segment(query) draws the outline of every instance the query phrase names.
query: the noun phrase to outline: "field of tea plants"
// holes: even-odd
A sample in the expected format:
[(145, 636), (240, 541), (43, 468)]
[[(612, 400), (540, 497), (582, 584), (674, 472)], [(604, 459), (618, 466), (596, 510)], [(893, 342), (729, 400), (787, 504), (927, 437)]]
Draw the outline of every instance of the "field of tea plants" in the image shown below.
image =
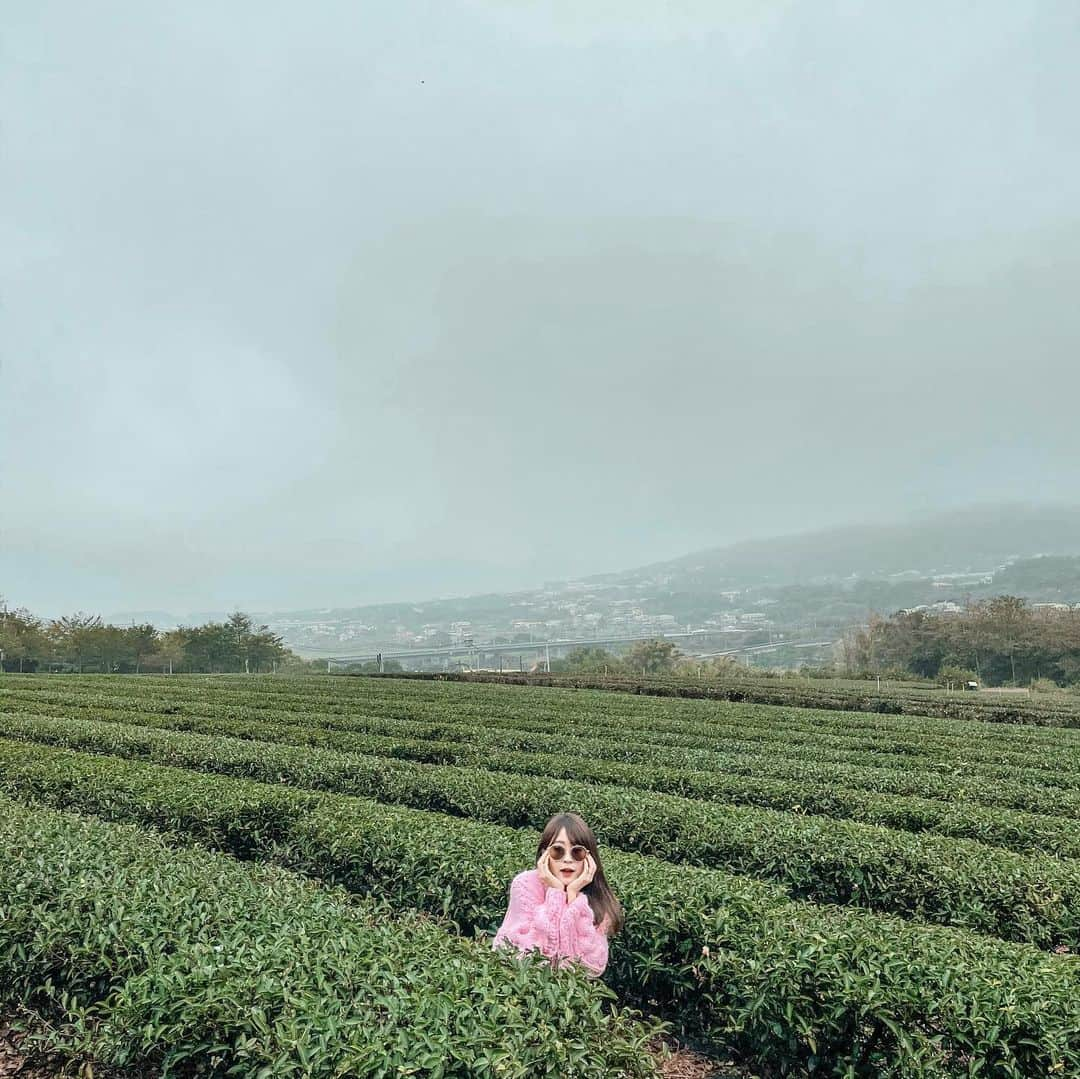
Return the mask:
[[(0, 694), (0, 1020), (15, 1016), (73, 1061), (92, 1060), (143, 1075), (326, 1076), (632, 1076), (653, 1074), (660, 1025), (718, 1061), (737, 1056), (749, 1075), (1078, 1077), (1080, 1072), (1080, 731), (1071, 727), (651, 696), (580, 689), (380, 678), (197, 676), (2, 676)], [(490, 938), (505, 912), (509, 879), (533, 862), (538, 827), (560, 809), (579, 811), (597, 830), (607, 874), (627, 913), (602, 981), (491, 951)]]
[(978, 692), (935, 686), (931, 682), (808, 677), (792, 672), (744, 671), (736, 669), (721, 675), (707, 674), (696, 676), (689, 672), (635, 676), (594, 673), (497, 673), (493, 672), (407, 673), (381, 677), (596, 689), (666, 697), (731, 701), (890, 714), (975, 719), (994, 722), (1080, 727), (1080, 691), (1076, 688), (1048, 691), (984, 689)]

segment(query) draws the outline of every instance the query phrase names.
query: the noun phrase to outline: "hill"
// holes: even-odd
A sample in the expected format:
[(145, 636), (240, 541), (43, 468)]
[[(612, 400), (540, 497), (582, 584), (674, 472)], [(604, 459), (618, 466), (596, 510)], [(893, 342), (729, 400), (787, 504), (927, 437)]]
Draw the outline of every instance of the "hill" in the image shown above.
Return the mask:
[[(833, 638), (874, 610), (886, 614), (904, 607), (955, 602), (1007, 592), (1038, 601), (1080, 603), (1080, 506), (1011, 505), (968, 508), (889, 524), (847, 526), (728, 545), (621, 572), (547, 583), (540, 589), (406, 603), (252, 612), (257, 622), (267, 622), (292, 647), (307, 655), (349, 654), (455, 643), (473, 636), (477, 641), (594, 638), (669, 632), (689, 626), (738, 645), (746, 634), (783, 634), (788, 640)], [(154, 611), (159, 627), (203, 621), (206, 611), (183, 618)], [(132, 615), (110, 615), (109, 622), (128, 623)]]
[(609, 577), (604, 580), (642, 580), (666, 577), (670, 585), (691, 588), (745, 587), (752, 585), (814, 584), (853, 578), (872, 578), (903, 574), (914, 576), (986, 572), (1016, 560), (1044, 555), (1080, 555), (1080, 506), (1050, 506), (1008, 504), (967, 508), (891, 524), (849, 526), (751, 541), (705, 550)]

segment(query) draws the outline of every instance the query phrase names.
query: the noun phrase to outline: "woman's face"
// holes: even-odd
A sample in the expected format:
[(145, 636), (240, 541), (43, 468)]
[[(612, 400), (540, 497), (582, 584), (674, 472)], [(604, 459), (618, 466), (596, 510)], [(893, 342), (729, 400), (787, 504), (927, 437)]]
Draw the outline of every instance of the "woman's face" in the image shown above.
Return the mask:
[[(567, 835), (565, 827), (559, 830), (548, 849), (550, 866), (555, 876), (565, 884), (570, 882), (581, 873), (585, 863), (573, 860), (572, 845)], [(561, 848), (562, 858), (557, 860), (555, 856), (556, 848)]]

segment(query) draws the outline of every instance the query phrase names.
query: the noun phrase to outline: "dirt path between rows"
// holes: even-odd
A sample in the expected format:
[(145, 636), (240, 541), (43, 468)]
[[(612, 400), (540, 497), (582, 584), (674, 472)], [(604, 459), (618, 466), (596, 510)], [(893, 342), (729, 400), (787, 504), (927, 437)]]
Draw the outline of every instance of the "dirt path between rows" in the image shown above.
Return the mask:
[(0, 1020), (0, 1079), (104, 1079), (150, 1079), (149, 1073), (83, 1064), (67, 1059), (55, 1054), (46, 1054), (32, 1051), (22, 1035), (13, 1031), (8, 1021)]
[[(737, 1065), (735, 1061), (719, 1061), (700, 1054), (672, 1040), (668, 1040), (667, 1045), (672, 1054), (668, 1059), (661, 1064), (659, 1073), (662, 1079), (754, 1079), (753, 1074)], [(649, 1048), (659, 1060), (660, 1048), (655, 1043)]]

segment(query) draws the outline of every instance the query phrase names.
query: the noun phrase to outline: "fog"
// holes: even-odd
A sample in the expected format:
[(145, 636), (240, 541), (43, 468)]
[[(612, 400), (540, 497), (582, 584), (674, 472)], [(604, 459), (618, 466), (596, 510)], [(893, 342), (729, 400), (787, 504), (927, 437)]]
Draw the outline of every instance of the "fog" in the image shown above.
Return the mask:
[(1080, 304), (1080, 10), (1075, 3), (593, 3), (51, 3), (6, 6), (0, 70), (0, 595), (41, 612), (334, 606), (534, 586), (547, 579), (620, 569), (731, 541), (1011, 498), (1080, 502)]

